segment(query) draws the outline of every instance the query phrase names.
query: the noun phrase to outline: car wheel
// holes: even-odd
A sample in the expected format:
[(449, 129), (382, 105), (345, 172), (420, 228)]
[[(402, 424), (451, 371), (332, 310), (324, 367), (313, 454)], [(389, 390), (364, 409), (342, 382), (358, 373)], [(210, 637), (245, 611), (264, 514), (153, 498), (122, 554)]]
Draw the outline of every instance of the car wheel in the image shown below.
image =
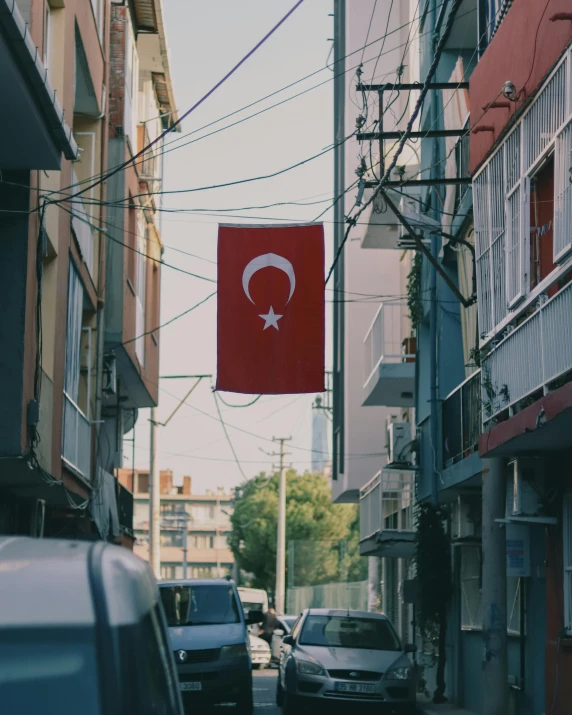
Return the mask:
[(280, 676), (279, 675), (277, 680), (276, 695), (276, 703), (278, 707), (283, 707), (284, 703), (284, 691), (281, 684), (280, 680)]
[(299, 707), (300, 707), (299, 698), (285, 691), (283, 698), (283, 711), (284, 715), (298, 715)]
[(253, 697), (252, 688), (248, 691), (244, 692), (242, 696), (237, 700), (236, 705), (236, 711), (237, 715), (253, 715), (253, 711), (254, 707), (253, 702)]

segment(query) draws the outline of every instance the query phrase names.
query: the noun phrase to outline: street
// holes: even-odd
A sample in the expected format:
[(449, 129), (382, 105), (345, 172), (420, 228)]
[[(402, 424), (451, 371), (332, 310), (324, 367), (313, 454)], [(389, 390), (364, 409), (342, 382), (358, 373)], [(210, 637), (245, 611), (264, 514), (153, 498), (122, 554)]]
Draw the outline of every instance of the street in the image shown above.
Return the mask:
[(276, 686), (278, 672), (275, 668), (270, 670), (256, 671), (253, 674), (253, 686), (255, 710), (259, 711), (263, 711), (269, 715), (281, 715), (281, 711), (276, 704), (275, 700)]

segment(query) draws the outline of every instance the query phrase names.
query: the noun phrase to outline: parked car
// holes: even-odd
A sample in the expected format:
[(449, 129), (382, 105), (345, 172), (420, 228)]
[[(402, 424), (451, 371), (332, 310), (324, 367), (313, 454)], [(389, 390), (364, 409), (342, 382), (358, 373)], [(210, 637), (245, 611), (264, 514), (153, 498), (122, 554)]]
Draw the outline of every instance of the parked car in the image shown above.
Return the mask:
[(239, 715), (251, 715), (253, 708), (252, 675), (252, 662), (247, 625), (262, 622), (263, 616), (262, 611), (252, 610), (245, 616), (235, 584), (222, 579), (190, 579), (178, 581), (163, 581), (160, 585), (160, 593), (167, 620), (179, 678), (184, 708), (192, 713), (195, 702), (210, 705), (235, 702)]
[(271, 641), (272, 662), (279, 663), (283, 637), (289, 634), (298, 617), (285, 615), (286, 616), (276, 616), (279, 624), (278, 628), (274, 630)]
[(403, 647), (390, 621), (382, 614), (344, 610), (306, 609), (294, 626), (291, 633), (284, 638), (276, 695), (277, 704), (283, 707), (284, 715), (292, 715), (305, 705), (317, 706), (330, 701), (348, 701), (354, 704), (373, 704), (384, 713), (413, 713), (415, 709), (415, 687), (413, 667), (406, 653), (415, 651), (413, 646)]
[(253, 668), (262, 669), (266, 668), (271, 663), (271, 649), (267, 642), (261, 638), (250, 634), (249, 637), (252, 662)]
[(100, 542), (0, 537), (0, 710), (3, 715), (38, 713), (45, 715), (103, 715), (183, 715), (174, 662), (157, 585), (148, 564), (123, 548)]

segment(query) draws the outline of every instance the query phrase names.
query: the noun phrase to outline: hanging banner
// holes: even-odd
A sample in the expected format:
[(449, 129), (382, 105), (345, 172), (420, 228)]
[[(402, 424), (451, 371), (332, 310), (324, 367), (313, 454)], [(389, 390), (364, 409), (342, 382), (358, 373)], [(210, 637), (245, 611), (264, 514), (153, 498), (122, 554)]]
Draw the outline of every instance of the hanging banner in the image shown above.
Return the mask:
[(325, 304), (324, 297), (324, 241), (322, 224), (278, 226), (220, 225), (218, 237), (218, 305), (217, 328), (217, 390), (250, 394), (280, 394), (319, 393), (324, 391)]

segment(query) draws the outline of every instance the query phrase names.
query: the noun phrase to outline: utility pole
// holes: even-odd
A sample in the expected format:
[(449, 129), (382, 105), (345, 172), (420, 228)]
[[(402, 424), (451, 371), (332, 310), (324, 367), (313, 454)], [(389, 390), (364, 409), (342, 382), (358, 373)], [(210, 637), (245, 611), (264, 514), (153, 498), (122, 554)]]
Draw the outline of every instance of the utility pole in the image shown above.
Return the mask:
[(150, 429), (150, 457), (149, 480), (149, 559), (152, 570), (156, 578), (160, 580), (160, 475), (158, 457), (158, 425), (156, 411), (156, 407), (151, 408)]
[(285, 601), (285, 580), (286, 558), (286, 468), (284, 462), (286, 454), (285, 449), (285, 443), (293, 438), (290, 437), (286, 438), (273, 438), (273, 441), (280, 444), (280, 451), (272, 455), (280, 457), (279, 469), (280, 471), (279, 478), (279, 495), (278, 506), (277, 539), (276, 578), (275, 601), (275, 608), (278, 615), (284, 615)]
[(506, 500), (506, 484), (503, 460), (499, 458), (483, 459), (482, 486), (482, 546), (483, 658), (483, 678), (482, 682), (483, 702), (483, 715), (502, 715), (509, 712), (508, 693), (507, 607), (506, 558), (506, 528), (497, 521), (505, 518)]

